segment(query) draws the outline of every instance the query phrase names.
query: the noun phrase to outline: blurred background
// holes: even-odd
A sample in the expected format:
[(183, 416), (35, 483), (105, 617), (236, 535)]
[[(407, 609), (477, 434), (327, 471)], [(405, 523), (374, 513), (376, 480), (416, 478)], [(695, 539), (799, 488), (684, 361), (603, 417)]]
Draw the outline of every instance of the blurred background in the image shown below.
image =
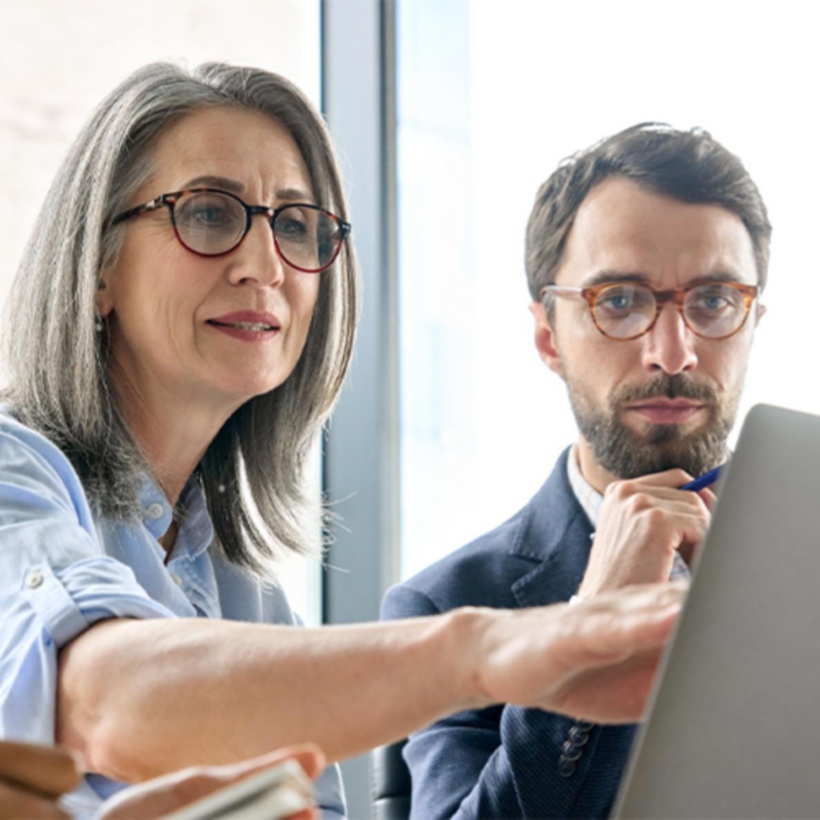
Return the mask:
[[(811, 5), (785, 0), (775, 5), (716, 0), (683, 3), (520, 0), (253, 0), (230, 4), (213, 0), (144, 0), (126, 4), (96, 0), (0, 0), (0, 281), (1, 300), (56, 166), (93, 105), (135, 68), (151, 60), (170, 59), (193, 66), (207, 59), (253, 64), (283, 73), (300, 85), (323, 111), (340, 148), (365, 283), (364, 314), (353, 372), (316, 460), (316, 484), (341, 520), (323, 565), (282, 567), (283, 582), (308, 623), (374, 619), (384, 589), (502, 521), (529, 500), (575, 432), (562, 382), (542, 365), (534, 349), (523, 266), (523, 232), (536, 189), (565, 156), (629, 125), (648, 120), (705, 128), (742, 159), (763, 192), (774, 228), (769, 285), (762, 299), (769, 310), (758, 331), (742, 411), (760, 400), (820, 413), (815, 359), (820, 281), (815, 249), (818, 190), (816, 79), (820, 73)], [(347, 772), (352, 817), (367, 817), (366, 769), (355, 760)]]

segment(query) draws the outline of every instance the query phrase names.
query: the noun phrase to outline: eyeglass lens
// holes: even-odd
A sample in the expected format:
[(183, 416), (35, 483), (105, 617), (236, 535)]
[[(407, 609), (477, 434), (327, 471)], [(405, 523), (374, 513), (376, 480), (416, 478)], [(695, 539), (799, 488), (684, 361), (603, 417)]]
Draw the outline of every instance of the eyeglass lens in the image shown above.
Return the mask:
[[(229, 195), (218, 192), (193, 192), (182, 196), (174, 205), (174, 225), (180, 240), (190, 250), (203, 255), (217, 255), (229, 252), (239, 244), (249, 229), (249, 214), (241, 201)], [(280, 254), (287, 263), (301, 270), (319, 271), (329, 266), (338, 251), (342, 238), (336, 220), (318, 209), (294, 204), (278, 211), (273, 222), (274, 237)]]
[[(718, 338), (732, 334), (742, 325), (748, 310), (747, 301), (743, 293), (723, 283), (707, 283), (693, 288), (686, 293), (683, 303), (683, 316), (688, 326), (695, 332), (706, 337)], [(642, 285), (628, 284), (617, 284), (603, 289), (597, 296), (592, 307), (597, 324), (605, 334), (614, 338), (631, 338), (646, 332), (652, 324), (657, 314), (657, 302), (652, 290)]]

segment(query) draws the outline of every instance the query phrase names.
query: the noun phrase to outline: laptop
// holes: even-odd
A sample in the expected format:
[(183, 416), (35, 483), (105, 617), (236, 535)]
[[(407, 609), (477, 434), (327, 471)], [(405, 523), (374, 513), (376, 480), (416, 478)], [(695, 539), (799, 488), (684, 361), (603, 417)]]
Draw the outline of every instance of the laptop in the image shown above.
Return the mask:
[(820, 818), (820, 417), (767, 405), (755, 405), (745, 418), (734, 455), (716, 487), (719, 498), (708, 535), (693, 570), (693, 582), (672, 644), (667, 648), (653, 695), (649, 719), (639, 732), (613, 814), (622, 818)]

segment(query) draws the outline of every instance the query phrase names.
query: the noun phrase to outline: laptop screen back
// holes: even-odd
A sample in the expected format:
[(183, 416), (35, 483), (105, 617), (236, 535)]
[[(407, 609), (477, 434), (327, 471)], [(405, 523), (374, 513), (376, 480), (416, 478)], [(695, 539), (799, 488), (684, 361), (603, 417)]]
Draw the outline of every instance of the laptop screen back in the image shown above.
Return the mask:
[(672, 645), (668, 648), (650, 718), (639, 734), (614, 814), (627, 818), (799, 818), (820, 816), (820, 417), (759, 404), (746, 417), (733, 458), (718, 487), (719, 498), (709, 532), (694, 569), (692, 586)]

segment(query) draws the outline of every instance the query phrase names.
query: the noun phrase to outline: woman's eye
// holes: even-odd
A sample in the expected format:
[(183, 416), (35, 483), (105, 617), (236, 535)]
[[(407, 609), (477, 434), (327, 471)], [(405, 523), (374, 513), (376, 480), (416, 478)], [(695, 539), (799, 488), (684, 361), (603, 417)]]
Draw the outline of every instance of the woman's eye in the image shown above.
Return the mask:
[(294, 217), (288, 216), (283, 217), (280, 215), (276, 222), (276, 234), (285, 238), (296, 239), (307, 236), (308, 228), (305, 222)]
[(219, 226), (230, 222), (230, 216), (228, 212), (224, 207), (216, 206), (202, 206), (195, 209), (191, 212), (191, 217), (201, 224), (208, 225)]

